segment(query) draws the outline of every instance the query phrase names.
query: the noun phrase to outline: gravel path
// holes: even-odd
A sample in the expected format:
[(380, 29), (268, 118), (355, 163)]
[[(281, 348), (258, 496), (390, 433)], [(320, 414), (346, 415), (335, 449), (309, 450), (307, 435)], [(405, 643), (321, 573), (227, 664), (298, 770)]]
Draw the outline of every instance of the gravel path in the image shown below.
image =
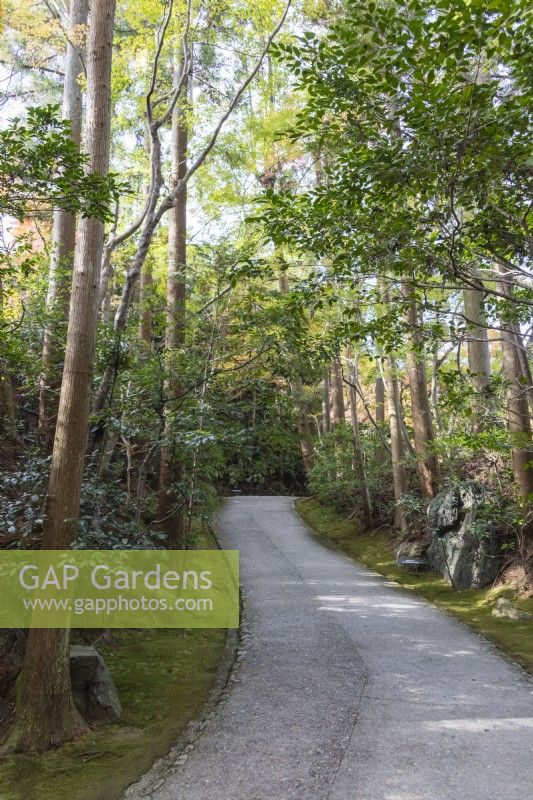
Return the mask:
[(246, 652), (236, 673), (232, 689), (187, 757), (157, 782), (159, 786), (147, 795), (154, 800), (488, 800), (525, 800), (533, 796), (533, 683), (486, 642), (426, 602), (420, 601), (316, 540), (294, 510), (294, 499), (286, 497), (242, 497), (228, 500), (219, 520), (223, 544), (241, 551), (241, 573), (246, 605)]

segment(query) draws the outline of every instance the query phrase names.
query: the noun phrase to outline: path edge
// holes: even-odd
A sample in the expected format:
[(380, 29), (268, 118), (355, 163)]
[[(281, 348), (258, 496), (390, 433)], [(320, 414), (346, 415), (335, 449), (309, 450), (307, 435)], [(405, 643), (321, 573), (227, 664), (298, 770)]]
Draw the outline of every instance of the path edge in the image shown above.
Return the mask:
[[(224, 654), (218, 665), (214, 682), (207, 699), (196, 716), (189, 721), (179, 736), (176, 743), (165, 756), (160, 757), (140, 779), (128, 787), (122, 794), (122, 800), (152, 800), (152, 795), (171, 777), (175, 775), (186, 762), (190, 753), (203, 733), (211, 724), (221, 704), (225, 703), (237, 679), (237, 673), (241, 663), (246, 655), (247, 628), (245, 596), (241, 585), (239, 589), (240, 621), (239, 628), (227, 630)], [(210, 528), (218, 548), (223, 550), (216, 521)]]

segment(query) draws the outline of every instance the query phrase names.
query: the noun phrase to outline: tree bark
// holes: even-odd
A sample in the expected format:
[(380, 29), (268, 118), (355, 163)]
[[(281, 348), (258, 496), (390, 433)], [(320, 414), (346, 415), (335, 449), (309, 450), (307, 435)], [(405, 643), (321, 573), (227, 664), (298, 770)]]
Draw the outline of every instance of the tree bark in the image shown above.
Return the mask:
[(147, 350), (151, 349), (152, 339), (152, 315), (151, 304), (152, 270), (150, 259), (146, 259), (141, 272), (139, 304), (140, 309), (139, 330), (139, 336), (141, 341)]
[(342, 368), (339, 358), (335, 358), (332, 363), (332, 383), (331, 387), (332, 393), (332, 423), (335, 425), (345, 421), (345, 415), (344, 388), (342, 376)]
[[(527, 512), (531, 512), (533, 489), (533, 448), (531, 444), (532, 434), (528, 395), (527, 375), (524, 374), (524, 348), (520, 331), (518, 326), (502, 320), (500, 333), (503, 361), (503, 375), (507, 384), (507, 396), (506, 407), (508, 428), (514, 441), (511, 450), (511, 459), (514, 478), (518, 496), (524, 500)], [(533, 572), (533, 521), (529, 520), (524, 528), (521, 546), (522, 556)], [(502, 282), (500, 288), (503, 294), (511, 295), (511, 290), (508, 284)]]
[[(174, 414), (176, 402), (183, 393), (183, 388), (175, 359), (183, 347), (185, 336), (186, 262), (187, 196), (185, 187), (178, 197), (169, 215), (167, 301), (165, 345), (165, 391), (166, 397), (165, 420), (160, 458), (158, 505), (158, 524), (167, 535), (169, 549), (179, 549), (185, 547), (184, 501), (178, 487), (184, 474), (180, 456), (172, 442), (175, 426)], [(172, 180), (174, 185), (183, 180), (187, 170), (187, 149), (188, 141), (187, 100), (188, 78), (183, 85), (180, 99), (176, 104), (172, 118)], [(174, 70), (174, 83), (179, 82), (182, 69), (177, 63)]]
[(372, 506), (364, 460), (359, 422), (357, 410), (357, 397), (355, 387), (358, 381), (357, 368), (357, 362), (354, 358), (350, 365), (350, 379), (349, 388), (350, 414), (354, 445), (353, 464), (354, 473), (360, 485), (360, 494), (362, 517), (362, 526), (363, 530), (367, 530), (371, 527), (372, 521)]
[(7, 374), (0, 373), (0, 431), (8, 438), (16, 438), (16, 419), (15, 408), (13, 400), (13, 391), (11, 377)]
[(485, 426), (483, 416), (487, 398), (487, 389), (490, 385), (491, 373), (490, 355), (487, 331), (487, 325), (484, 307), (484, 292), (480, 289), (467, 288), (463, 292), (463, 303), (468, 335), (467, 343), (468, 363), (472, 383), (477, 393), (473, 408), (472, 421), (472, 428), (474, 432), (483, 430)]
[(375, 422), (382, 425), (385, 421), (385, 389), (384, 382), (381, 376), (377, 376), (375, 383)]
[[(61, 379), (61, 366), (64, 360), (66, 325), (68, 315), (76, 232), (76, 219), (74, 214), (57, 208), (53, 215), (52, 245), (46, 306), (50, 316), (44, 331), (42, 353), (42, 373), (40, 381), (39, 408), (39, 431), (50, 448), (54, 439)], [(89, 0), (71, 0), (69, 16), (69, 39), (66, 50), (64, 76), (62, 118), (70, 122), (72, 140), (79, 151), (81, 141), (82, 109), (82, 92), (79, 79), (83, 72), (81, 36), (87, 23)]]
[[(15, 439), (17, 434), (15, 405), (13, 399), (13, 389), (11, 376), (6, 368), (6, 360), (2, 352), (2, 341), (0, 338), (0, 430), (6, 438)], [(4, 304), (4, 296), (2, 283), (0, 279), (0, 331), (3, 324)]]
[[(291, 396), (296, 407), (298, 422), (298, 431), (301, 451), (306, 473), (309, 474), (314, 464), (314, 446), (313, 439), (309, 422), (309, 415), (303, 392), (303, 382), (300, 376), (296, 376), (290, 382)], [(285, 293), (289, 291), (289, 285), (286, 272), (280, 272), (278, 279), (279, 289), (281, 293)]]
[(405, 455), (402, 435), (400, 394), (394, 357), (387, 357), (382, 376), (385, 388), (388, 408), (391, 443), (392, 471), (393, 475), (394, 495), (396, 500), (394, 526), (403, 533), (408, 533), (408, 526), (405, 512), (402, 502), (408, 488), (407, 477), (403, 460)]
[(329, 370), (325, 370), (323, 380), (322, 419), (322, 427), (323, 433), (329, 433), (331, 429), (331, 419), (330, 396), (330, 374)]
[(438, 489), (439, 475), (437, 459), (431, 451), (431, 446), (434, 440), (422, 339), (420, 332), (420, 322), (413, 285), (410, 280), (404, 280), (402, 284), (402, 289), (406, 303), (406, 316), (410, 331), (410, 346), (406, 356), (411, 402), (411, 408), (414, 432), (414, 447), (417, 460), (417, 467), (422, 495), (426, 498), (433, 499)]
[[(51, 465), (42, 544), (43, 549), (69, 549), (76, 535), (89, 413), (89, 401), (93, 369), (98, 309), (98, 286), (104, 239), (104, 223), (93, 218), (81, 218), (75, 254), (65, 361)], [(71, 693), (69, 666), (69, 631), (32, 629), (29, 633), (25, 658), (17, 689), (16, 723), (8, 745), (15, 751), (42, 751), (83, 734), (89, 728), (76, 710)], [(93, 0), (88, 36), (86, 149), (91, 171), (106, 176), (109, 168), (112, 40), (115, 8), (115, 0)]]

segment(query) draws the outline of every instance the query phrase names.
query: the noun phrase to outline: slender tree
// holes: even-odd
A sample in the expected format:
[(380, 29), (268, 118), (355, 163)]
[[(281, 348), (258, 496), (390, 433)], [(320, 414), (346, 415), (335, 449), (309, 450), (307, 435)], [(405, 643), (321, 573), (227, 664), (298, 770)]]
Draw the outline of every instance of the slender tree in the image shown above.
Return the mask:
[(411, 280), (406, 279), (401, 286), (406, 303), (406, 316), (410, 331), (407, 355), (407, 365), (411, 402), (411, 410), (414, 432), (414, 447), (417, 458), (417, 467), (421, 491), (423, 496), (430, 499), (434, 497), (437, 491), (439, 476), (437, 459), (431, 449), (434, 439), (428, 390), (421, 327), (413, 284)]
[(355, 386), (357, 385), (358, 379), (357, 361), (355, 357), (350, 360), (349, 386), (350, 414), (354, 445), (353, 462), (354, 473), (360, 485), (360, 493), (362, 520), (362, 525), (364, 529), (370, 529), (372, 521), (372, 505), (365, 466), (360, 428), (357, 407), (357, 398)]
[[(55, 209), (53, 216), (53, 230), (47, 298), (46, 302), (49, 320), (44, 330), (42, 356), (42, 374), (40, 382), (39, 409), (39, 428), (48, 446), (53, 444), (58, 409), (61, 378), (61, 366), (64, 360), (66, 323), (68, 316), (76, 233), (76, 219), (74, 214), (62, 209)], [(67, 33), (68, 37), (65, 60), (62, 111), (62, 118), (69, 121), (72, 141), (79, 151), (81, 140), (82, 118), (82, 90), (80, 80), (84, 72), (83, 55), (89, 4), (88, 0), (71, 0)]]
[(346, 413), (344, 397), (344, 388), (342, 372), (341, 360), (337, 357), (333, 359), (331, 375), (332, 375), (331, 388), (332, 404), (332, 422), (334, 425), (345, 421), (345, 417)]
[[(89, 415), (98, 309), (98, 286), (104, 238), (104, 223), (99, 219), (84, 216), (80, 221), (75, 254), (65, 361), (50, 473), (42, 547), (49, 550), (70, 548), (76, 535)], [(17, 688), (16, 720), (8, 746), (15, 751), (38, 751), (53, 747), (83, 734), (88, 727), (75, 708), (70, 685), (69, 658), (69, 632), (65, 630), (30, 629), (25, 657)], [(92, 0), (87, 52), (87, 110), (85, 145), (91, 172), (104, 176), (108, 173), (110, 144), (111, 68), (115, 0)]]
[[(186, 319), (185, 314), (187, 254), (186, 242), (187, 226), (187, 192), (185, 184), (183, 190), (178, 196), (169, 215), (168, 244), (168, 269), (166, 303), (165, 366), (165, 393), (166, 397), (165, 420), (160, 458), (158, 505), (158, 525), (167, 533), (169, 548), (177, 549), (185, 547), (184, 502), (178, 486), (183, 477), (183, 469), (178, 449), (172, 440), (175, 429), (175, 410), (183, 391), (177, 360), (184, 344)], [(188, 90), (190, 57), (186, 52), (180, 64), (176, 62), (174, 70), (174, 87), (182, 86), (180, 99), (175, 105), (172, 117), (172, 186), (183, 182), (187, 170), (188, 124)]]
[[(297, 413), (297, 421), (300, 447), (306, 473), (309, 473), (314, 464), (314, 447), (309, 418), (309, 413), (303, 390), (303, 382), (301, 376), (297, 375), (291, 378), (290, 385), (291, 396), (295, 405)], [(281, 293), (285, 293), (289, 291), (288, 277), (286, 271), (280, 271), (278, 279), (279, 289)]]
[(472, 288), (466, 288), (463, 293), (464, 314), (467, 326), (467, 342), (468, 364), (471, 379), (477, 394), (474, 402), (472, 418), (472, 430), (479, 431), (485, 427), (484, 410), (487, 404), (487, 390), (490, 385), (491, 373), (490, 354), (487, 331), (487, 323), (484, 305), (484, 293), (482, 289)]

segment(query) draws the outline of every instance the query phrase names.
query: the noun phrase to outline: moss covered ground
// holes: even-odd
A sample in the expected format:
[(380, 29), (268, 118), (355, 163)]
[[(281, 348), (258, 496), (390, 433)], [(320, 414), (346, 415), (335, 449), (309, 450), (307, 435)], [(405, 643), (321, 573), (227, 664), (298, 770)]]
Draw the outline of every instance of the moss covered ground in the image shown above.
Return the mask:
[[(0, 800), (118, 800), (126, 787), (146, 772), (155, 760), (171, 748), (190, 719), (195, 717), (210, 694), (225, 650), (226, 630), (199, 629), (195, 630), (116, 630), (104, 645), (101, 639), (97, 645), (112, 673), (123, 708), (120, 724), (96, 728), (80, 740), (48, 753), (36, 756), (20, 755), (0, 758)], [(204, 540), (199, 547), (214, 547), (213, 541)]]

